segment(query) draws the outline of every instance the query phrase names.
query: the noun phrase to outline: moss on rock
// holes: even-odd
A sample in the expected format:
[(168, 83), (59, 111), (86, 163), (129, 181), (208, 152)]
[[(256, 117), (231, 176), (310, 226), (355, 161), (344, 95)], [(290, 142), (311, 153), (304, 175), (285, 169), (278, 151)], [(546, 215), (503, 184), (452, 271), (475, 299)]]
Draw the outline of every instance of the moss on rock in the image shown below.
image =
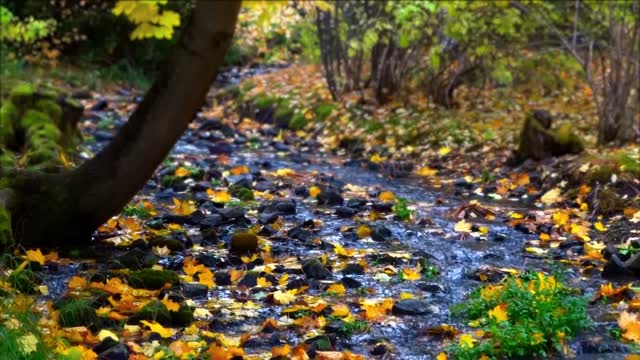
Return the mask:
[(33, 106), (33, 96), (35, 92), (35, 88), (32, 84), (26, 83), (21, 83), (13, 88), (10, 94), (10, 101), (17, 106), (22, 109)]
[(178, 284), (179, 280), (178, 276), (175, 272), (166, 270), (159, 270), (145, 269), (131, 273), (128, 278), (128, 282), (132, 287), (153, 290), (161, 289), (168, 283), (172, 285)]
[(9, 284), (15, 289), (23, 293), (28, 294), (32, 294), (36, 293), (36, 288), (41, 281), (34, 272), (27, 268), (21, 270), (13, 271), (8, 278)]
[(11, 215), (9, 211), (4, 207), (0, 206), (0, 244), (4, 249), (14, 243), (13, 242), (11, 223)]
[(98, 321), (94, 306), (90, 299), (72, 299), (59, 306), (59, 324), (63, 327), (90, 326)]
[(161, 324), (166, 326), (171, 324), (172, 318), (170, 312), (165, 305), (161, 301), (157, 300), (152, 300), (144, 306), (133, 315), (129, 320), (130, 323), (137, 323), (142, 320), (152, 321), (156, 321)]

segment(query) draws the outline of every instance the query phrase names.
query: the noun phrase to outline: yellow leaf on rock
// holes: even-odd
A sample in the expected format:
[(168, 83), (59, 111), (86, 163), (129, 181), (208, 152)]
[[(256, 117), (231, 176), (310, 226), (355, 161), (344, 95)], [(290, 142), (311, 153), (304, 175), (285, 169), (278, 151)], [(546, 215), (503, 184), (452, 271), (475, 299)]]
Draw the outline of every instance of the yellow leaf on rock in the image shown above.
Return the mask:
[(271, 354), (272, 358), (283, 357), (287, 357), (291, 353), (291, 349), (289, 345), (285, 343), (285, 345), (277, 347), (272, 347), (271, 350)]
[(273, 298), (278, 304), (285, 305), (290, 303), (295, 300), (295, 295), (296, 289), (292, 289), (294, 290), (282, 291), (277, 291), (273, 293)]
[(607, 227), (602, 224), (604, 223), (600, 222), (596, 222), (594, 225), (594, 228), (599, 231), (602, 232), (606, 231), (607, 229)]
[(438, 151), (438, 154), (442, 156), (449, 154), (451, 152), (451, 148), (447, 146), (443, 146), (445, 147), (441, 147)]
[(236, 176), (244, 174), (249, 173), (249, 169), (247, 165), (242, 165), (233, 168), (230, 170), (231, 174), (236, 175)]
[(382, 201), (388, 202), (391, 201), (395, 201), (396, 199), (396, 198), (393, 192), (389, 191), (384, 191), (379, 194), (379, 199)]
[(454, 227), (454, 231), (458, 232), (469, 233), (471, 232), (472, 224), (467, 222), (463, 219), (456, 223)]
[(287, 168), (281, 168), (283, 169), (279, 169), (276, 171), (276, 175), (280, 177), (287, 177), (295, 175), (296, 173), (293, 169)]
[(402, 278), (405, 280), (412, 281), (416, 281), (421, 279), (421, 273), (420, 275), (421, 268), (417, 267), (419, 268), (406, 268), (402, 269)]
[(223, 190), (218, 191), (210, 189), (206, 189), (208, 190), (206, 192), (209, 197), (210, 200), (215, 203), (227, 203), (231, 201), (231, 197), (229, 193), (227, 191)]
[(196, 211), (196, 209), (195, 205), (191, 202), (187, 200), (182, 201), (177, 199), (178, 198), (173, 198), (174, 208), (173, 207), (173, 212), (178, 215), (188, 216), (189, 215)]
[(37, 250), (27, 250), (26, 253), (26, 259), (32, 262), (36, 262), (40, 264), (40, 265), (44, 265), (45, 263), (45, 258), (40, 249), (35, 249)]
[(437, 169), (433, 169), (427, 166), (419, 169), (416, 172), (416, 174), (420, 176), (429, 177), (437, 175), (438, 171)]
[(102, 341), (106, 339), (107, 338), (111, 338), (116, 341), (119, 341), (119, 339), (117, 335), (110, 331), (105, 329), (101, 329), (97, 336), (100, 341)]
[(436, 360), (448, 360), (448, 358), (446, 354), (447, 353), (441, 352), (437, 355)]
[(369, 226), (362, 224), (364, 225), (360, 225), (357, 230), (357, 234), (359, 238), (364, 238), (370, 236), (372, 231), (371, 230)]
[(332, 284), (327, 288), (327, 292), (330, 293), (334, 293), (340, 295), (342, 295), (346, 293), (346, 289), (344, 285), (343, 284), (335, 283), (333, 284)]
[(172, 329), (163, 327), (162, 325), (156, 322), (155, 321), (151, 322), (144, 320), (139, 321), (144, 325), (148, 327), (151, 331), (156, 333), (158, 334), (163, 338), (168, 338), (174, 335), (176, 330)]
[(309, 195), (314, 198), (321, 193), (321, 189), (319, 187), (315, 186), (311, 186), (309, 190)]
[(266, 288), (272, 286), (272, 283), (268, 281), (265, 277), (259, 277), (257, 280), (257, 286)]
[(180, 167), (175, 170), (174, 176), (179, 177), (185, 177), (190, 175), (191, 173), (191, 171), (183, 167)]
[(547, 250), (536, 247), (527, 247), (526, 246), (525, 251), (531, 253), (538, 255), (543, 255), (547, 253), (549, 251)]
[(546, 205), (550, 205), (555, 203), (561, 200), (561, 190), (557, 187), (552, 189), (547, 192), (540, 198), (541, 202), (545, 204)]
[(569, 215), (566, 211), (560, 210), (557, 211), (552, 214), (552, 218), (556, 225), (561, 226), (567, 223), (569, 219)]
[(348, 257), (353, 257), (355, 254), (355, 249), (346, 249), (340, 245), (339, 244), (335, 244), (337, 245), (334, 245), (334, 252), (338, 255)]
[(172, 301), (168, 298), (168, 294), (165, 294), (164, 298), (161, 301), (167, 308), (170, 311), (176, 312), (179, 310), (180, 306), (181, 305), (177, 303)]
[(336, 305), (332, 305), (331, 307), (333, 311), (331, 315), (334, 316), (340, 317), (344, 317), (349, 316), (350, 312), (349, 308), (347, 305), (343, 304), (338, 304)]

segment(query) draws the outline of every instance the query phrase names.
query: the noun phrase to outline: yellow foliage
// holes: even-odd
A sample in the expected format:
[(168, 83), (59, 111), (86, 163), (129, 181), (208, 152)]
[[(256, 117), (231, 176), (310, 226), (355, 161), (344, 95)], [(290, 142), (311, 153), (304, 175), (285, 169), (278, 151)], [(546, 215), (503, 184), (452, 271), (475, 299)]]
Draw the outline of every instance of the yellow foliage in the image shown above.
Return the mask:
[(161, 10), (159, 6), (167, 4), (168, 0), (119, 0), (115, 5), (112, 11), (115, 15), (124, 15), (133, 23), (137, 25), (130, 36), (132, 40), (150, 38), (169, 39), (173, 36), (174, 28), (180, 25), (180, 17), (177, 12), (169, 10)]

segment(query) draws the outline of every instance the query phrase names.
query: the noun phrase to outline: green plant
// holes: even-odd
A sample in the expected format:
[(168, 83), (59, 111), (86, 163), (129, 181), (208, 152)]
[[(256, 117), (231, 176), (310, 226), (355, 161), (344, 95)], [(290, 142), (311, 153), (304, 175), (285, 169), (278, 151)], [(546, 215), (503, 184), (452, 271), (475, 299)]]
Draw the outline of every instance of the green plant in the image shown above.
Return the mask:
[(412, 212), (408, 207), (406, 198), (398, 198), (397, 202), (396, 203), (393, 208), (394, 211), (397, 217), (404, 221), (409, 220), (411, 216)]
[(0, 340), (0, 353), (3, 359), (10, 360), (42, 360), (49, 359), (52, 352), (47, 343), (43, 340), (39, 325), (40, 316), (32, 310), (31, 305), (19, 304), (14, 297), (5, 297), (0, 300)]
[(123, 209), (122, 214), (126, 216), (135, 216), (139, 218), (143, 219), (147, 218), (151, 216), (150, 211), (146, 209), (143, 203), (139, 203), (135, 205), (131, 204), (128, 205)]
[(472, 325), (479, 327), (484, 335), (477, 339), (467, 333), (460, 336), (460, 341), (449, 346), (446, 350), (454, 359), (477, 359), (484, 355), (495, 358), (529, 358), (533, 356), (546, 357), (553, 350), (560, 351), (567, 341), (592, 324), (586, 312), (588, 299), (575, 295), (575, 291), (566, 286), (554, 276), (549, 276), (542, 273), (527, 273), (504, 280), (502, 284), (484, 286), (473, 292), (465, 302), (453, 306), (451, 310), (454, 315), (462, 317)]
[(427, 259), (423, 259), (422, 264), (422, 272), (425, 277), (430, 280), (432, 280), (436, 278), (440, 273), (440, 269), (436, 266), (430, 263), (431, 262)]

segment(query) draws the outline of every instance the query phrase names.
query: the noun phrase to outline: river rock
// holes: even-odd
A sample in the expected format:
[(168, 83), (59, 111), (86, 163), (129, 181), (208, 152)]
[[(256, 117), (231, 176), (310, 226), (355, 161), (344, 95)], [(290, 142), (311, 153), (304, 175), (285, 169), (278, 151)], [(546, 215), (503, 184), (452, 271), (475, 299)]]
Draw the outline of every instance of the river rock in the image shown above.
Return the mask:
[(331, 278), (332, 276), (331, 272), (317, 259), (313, 258), (308, 260), (304, 262), (303, 266), (303, 270), (307, 278), (312, 279), (322, 280)]
[(433, 314), (439, 312), (435, 306), (431, 305), (425, 301), (413, 299), (403, 299), (405, 300), (400, 300), (395, 303), (392, 309), (392, 313), (395, 315), (420, 315)]

